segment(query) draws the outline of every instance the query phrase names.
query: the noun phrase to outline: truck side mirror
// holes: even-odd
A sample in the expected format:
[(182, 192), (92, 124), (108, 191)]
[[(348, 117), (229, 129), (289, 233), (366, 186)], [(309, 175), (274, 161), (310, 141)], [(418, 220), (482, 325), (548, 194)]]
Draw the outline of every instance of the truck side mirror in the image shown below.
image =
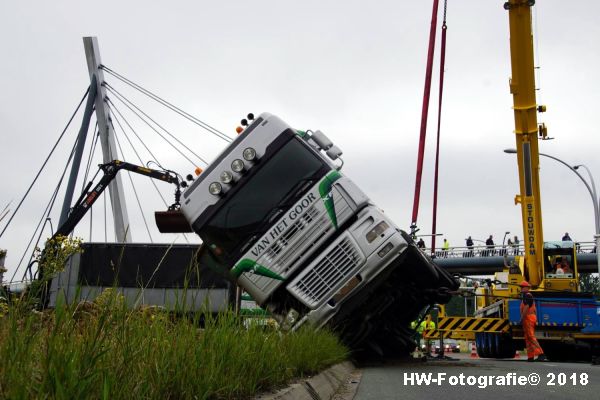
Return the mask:
[(340, 148), (335, 145), (332, 145), (326, 152), (327, 155), (330, 159), (335, 160), (337, 159), (343, 154)]
[(333, 145), (332, 141), (324, 134), (321, 131), (317, 130), (311, 134), (311, 137), (317, 144), (321, 149), (326, 151), (330, 149)]

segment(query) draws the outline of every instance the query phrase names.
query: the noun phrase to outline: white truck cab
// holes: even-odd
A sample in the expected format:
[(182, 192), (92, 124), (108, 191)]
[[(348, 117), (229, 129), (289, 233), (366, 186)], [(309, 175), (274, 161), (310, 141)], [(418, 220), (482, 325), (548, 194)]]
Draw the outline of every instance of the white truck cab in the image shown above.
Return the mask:
[[(193, 229), (201, 238), (215, 265), (228, 271), (258, 304), (270, 311), (281, 322), (294, 329), (307, 321), (317, 326), (329, 324), (346, 326), (358, 317), (353, 311), (372, 301), (381, 303), (380, 296), (368, 295), (388, 284), (392, 276), (401, 280), (385, 291), (400, 302), (404, 286), (410, 290), (415, 314), (432, 299), (427, 293), (438, 293), (440, 287), (446, 288), (455, 285), (454, 280), (440, 270), (416, 248), (410, 237), (395, 226), (350, 179), (341, 173), (341, 152), (323, 133), (295, 130), (273, 114), (262, 113), (212, 162), (183, 194), (181, 210)], [(388, 304), (385, 308), (396, 308), (400, 304)], [(375, 309), (382, 304), (371, 304)]]

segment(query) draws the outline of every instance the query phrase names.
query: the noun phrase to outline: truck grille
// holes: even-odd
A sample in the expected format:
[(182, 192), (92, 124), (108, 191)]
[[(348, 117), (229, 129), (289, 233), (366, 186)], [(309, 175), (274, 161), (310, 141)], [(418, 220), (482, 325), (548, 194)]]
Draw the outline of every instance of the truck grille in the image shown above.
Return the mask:
[(349, 237), (345, 237), (321, 259), (317, 261), (316, 265), (307, 268), (306, 272), (297, 277), (290, 285), (292, 292), (309, 307), (313, 308), (317, 306), (331, 295), (333, 291), (339, 289), (354, 272), (364, 259)]

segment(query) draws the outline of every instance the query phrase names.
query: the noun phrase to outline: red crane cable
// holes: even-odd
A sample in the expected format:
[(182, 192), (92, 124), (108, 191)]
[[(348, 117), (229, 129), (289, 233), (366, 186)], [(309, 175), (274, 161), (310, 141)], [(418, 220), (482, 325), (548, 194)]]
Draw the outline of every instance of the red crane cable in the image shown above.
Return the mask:
[(416, 174), (415, 187), (411, 225), (411, 230), (415, 232), (418, 214), (420, 194), (422, 174), (426, 135), (428, 109), (429, 107), (429, 100), (431, 85), (431, 80), (433, 65), (435, 42), (437, 19), (437, 12), (439, 0), (434, 0), (430, 30), (428, 51), (425, 83), (422, 109), (418, 155)]
[(441, 115), (442, 105), (445, 61), (446, 39), (447, 26), (446, 23), (446, 4), (444, 7), (444, 19), (442, 29), (440, 64), (439, 96), (438, 109), (437, 133), (436, 154), (435, 162), (434, 181), (433, 208), (432, 225), (432, 233), (431, 250), (432, 254), (435, 254), (435, 243), (436, 233), (437, 211), (438, 183), (439, 156), (440, 138)]

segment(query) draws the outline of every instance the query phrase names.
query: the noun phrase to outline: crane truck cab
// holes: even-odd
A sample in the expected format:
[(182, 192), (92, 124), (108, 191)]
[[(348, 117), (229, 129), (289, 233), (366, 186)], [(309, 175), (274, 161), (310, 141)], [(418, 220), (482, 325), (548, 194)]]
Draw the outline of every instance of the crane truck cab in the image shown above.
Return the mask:
[(577, 253), (576, 244), (571, 241), (555, 241), (544, 243), (544, 271), (545, 269), (544, 279), (541, 286), (547, 289), (574, 292), (578, 292), (578, 280)]

